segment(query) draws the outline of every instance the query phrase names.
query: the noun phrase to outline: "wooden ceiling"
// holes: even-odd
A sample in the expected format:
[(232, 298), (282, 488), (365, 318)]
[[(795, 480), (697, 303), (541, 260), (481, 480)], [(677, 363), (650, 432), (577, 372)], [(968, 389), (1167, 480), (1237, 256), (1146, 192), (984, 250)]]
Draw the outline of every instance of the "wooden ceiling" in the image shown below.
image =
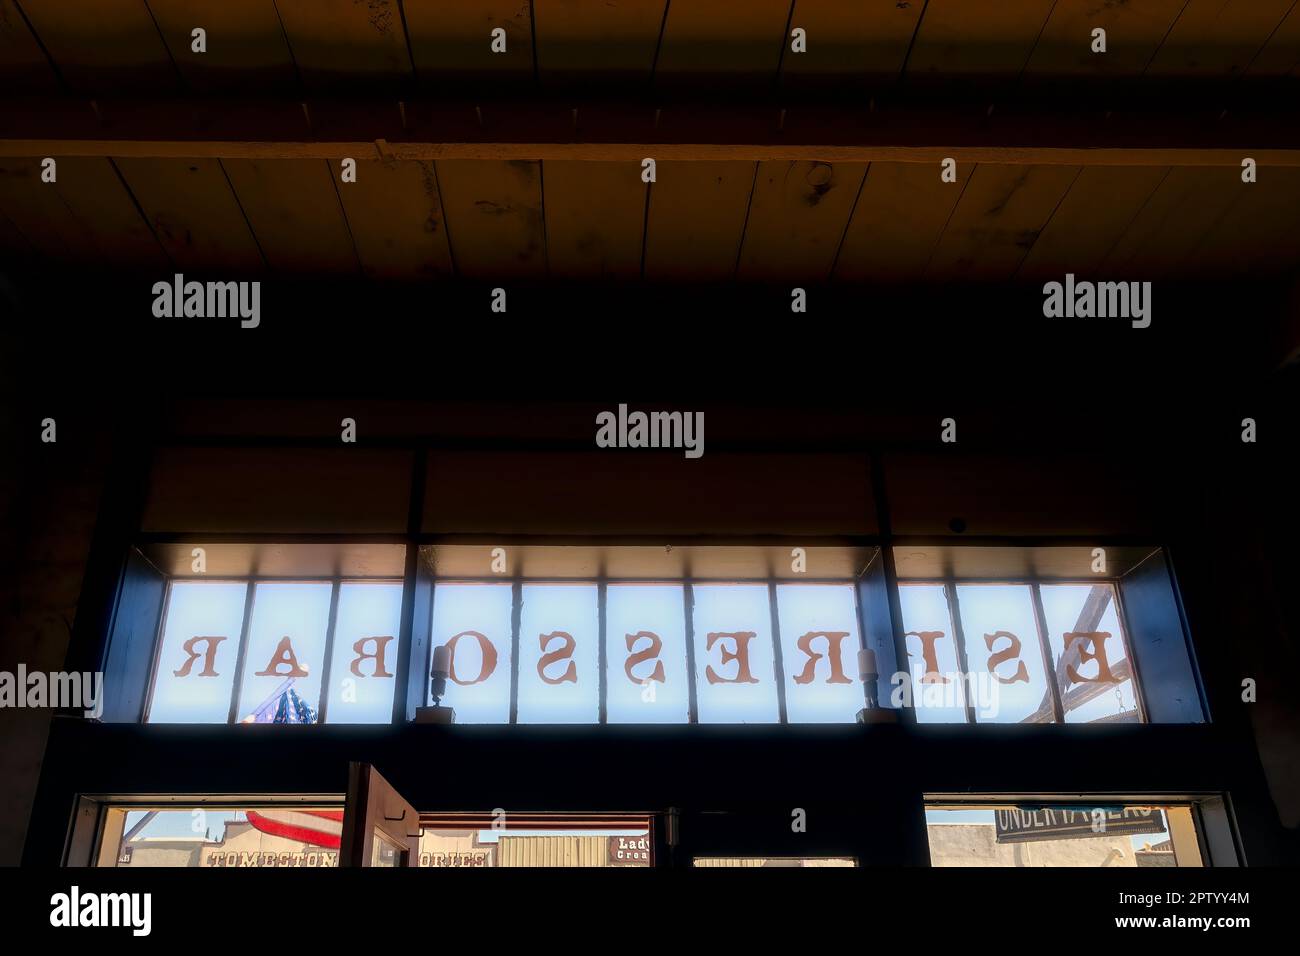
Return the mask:
[[(1040, 280), (1065, 274), (1148, 279), (1283, 275), (1300, 267), (1300, 150), (1288, 123), (1256, 123), (1245, 133), (1223, 134), (1221, 103), (1258, 89), (1295, 91), (1300, 74), (1300, 5), (1292, 0), (1026, 0), (976, 4), (967, 0), (401, 0), (0, 0), (0, 85), (19, 92), (0, 108), (0, 251), (11, 270), (64, 261), (147, 271), (250, 275), (332, 274), (385, 279), (600, 279), (883, 282)], [(1099, 111), (1072, 133), (1046, 102), (1002, 128), (993, 103), (1062, 84), (1073, 90), (1215, 89), (1212, 112), (1176, 126), (1140, 124), (1128, 139)], [(915, 109), (978, 92), (983, 128)], [(679, 104), (701, 93), (735, 95), (737, 109), (707, 114)], [(930, 97), (878, 124), (876, 99)], [(808, 53), (791, 54), (787, 37), (796, 26), (808, 31)], [(951, 154), (959, 163), (956, 183), (941, 182), (938, 160)], [(1258, 182), (1241, 182), (1243, 156), (1259, 159)], [(1089, 52), (1090, 31), (1107, 29), (1108, 53)], [(44, 156), (58, 158), (57, 183), (39, 179)], [(208, 31), (207, 53), (189, 51), (194, 26)], [(358, 159), (357, 182), (341, 183), (339, 162)], [(658, 157), (655, 182), (642, 182), (641, 156)], [(327, 105), (351, 98), (351, 115), (335, 123)], [(489, 32), (505, 29), (507, 53), (490, 53)], [(806, 117), (829, 103), (814, 129)]]
[(381, 279), (607, 279), (907, 282), (928, 279), (1041, 280), (1065, 275), (1150, 279), (1279, 275), (1300, 265), (1300, 167), (1266, 169), (1257, 184), (1242, 184), (1237, 168), (979, 164), (963, 172), (963, 183), (942, 184), (935, 164), (701, 161), (662, 164), (656, 184), (643, 184), (636, 163), (565, 161), (361, 161), (356, 184), (337, 184), (337, 165), (324, 160), (72, 158), (60, 159), (58, 183), (42, 186), (38, 157), (0, 159), (0, 249), (14, 265), (46, 260), (171, 273), (353, 275)]
[[(594, 78), (637, 85), (695, 82), (797, 86), (829, 78), (837, 84), (937, 80), (965, 83), (972, 77), (999, 77), (1023, 81), (1051, 77), (1223, 77), (1296, 75), (1300, 60), (1300, 11), (1293, 0), (1002, 0), (990, 4), (961, 0), (406, 0), (0, 0), (0, 76), (5, 88), (105, 95), (111, 92), (318, 92), (347, 87), (399, 91), (415, 85), (434, 89), (454, 77), (524, 86)], [(1089, 52), (1090, 32), (1098, 26), (1108, 31), (1108, 53), (1100, 57)], [(795, 26), (807, 30), (808, 52), (789, 54), (787, 36)], [(202, 26), (210, 37), (207, 53), (191, 53), (191, 29)], [(507, 53), (492, 54), (488, 34), (498, 27), (506, 31)]]

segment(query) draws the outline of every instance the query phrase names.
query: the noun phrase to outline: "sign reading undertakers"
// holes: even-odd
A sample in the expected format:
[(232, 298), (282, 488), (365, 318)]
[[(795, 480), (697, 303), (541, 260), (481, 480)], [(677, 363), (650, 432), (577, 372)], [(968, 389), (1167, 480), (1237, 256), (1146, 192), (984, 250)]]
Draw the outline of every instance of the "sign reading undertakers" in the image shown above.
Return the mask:
[(1148, 807), (1102, 808), (1076, 807), (1056, 807), (1052, 808), (1000, 808), (995, 811), (996, 843), (1013, 843), (1068, 839), (1091, 838), (1103, 835), (1157, 833), (1165, 833), (1161, 809)]

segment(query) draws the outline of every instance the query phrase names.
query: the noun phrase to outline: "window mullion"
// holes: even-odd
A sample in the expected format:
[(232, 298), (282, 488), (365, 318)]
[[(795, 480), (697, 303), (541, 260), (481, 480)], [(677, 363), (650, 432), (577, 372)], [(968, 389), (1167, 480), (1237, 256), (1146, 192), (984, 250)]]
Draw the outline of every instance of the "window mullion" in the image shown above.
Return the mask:
[(785, 679), (776, 584), (774, 580), (769, 580), (768, 584), (772, 639), (774, 654), (774, 672), (778, 702), (779, 724), (788, 724), (788, 718)]
[(327, 625), (320, 691), (317, 713), (317, 723), (324, 724), (326, 720), (337, 616), (342, 582), (336, 579), (333, 583)]
[(247, 655), (247, 646), (249, 641), (251, 620), (255, 598), (255, 582), (251, 578), (247, 584), (244, 610), (238, 647), (233, 686), (228, 718), (228, 724), (237, 723), (238, 711), (238, 703), (241, 691)]
[(1064, 723), (1064, 713), (1059, 684), (1052, 656), (1044, 606), (1042, 600), (1039, 582), (1035, 581), (1030, 584), (1041, 653), (1053, 708), (1054, 722), (1059, 724)]
[(608, 653), (606, 644), (607, 640), (607, 582), (602, 579), (597, 582), (598, 616), (598, 724), (608, 723), (608, 684), (607, 673)]
[(969, 669), (966, 653), (964, 629), (962, 624), (959, 599), (957, 593), (956, 580), (949, 578), (945, 585), (945, 589), (954, 637), (955, 652), (959, 673), (959, 685), (968, 724), (976, 724), (975, 709), (970, 698), (968, 683)]
[(698, 699), (693, 619), (694, 595), (692, 583), (688, 580), (683, 582), (683, 602), (685, 625), (685, 638), (688, 679), (688, 724), (699, 723)]
[(511, 675), (509, 724), (518, 724), (519, 673), (520, 661), (520, 637), (522, 613), (522, 581), (516, 579), (512, 586), (511, 645)]

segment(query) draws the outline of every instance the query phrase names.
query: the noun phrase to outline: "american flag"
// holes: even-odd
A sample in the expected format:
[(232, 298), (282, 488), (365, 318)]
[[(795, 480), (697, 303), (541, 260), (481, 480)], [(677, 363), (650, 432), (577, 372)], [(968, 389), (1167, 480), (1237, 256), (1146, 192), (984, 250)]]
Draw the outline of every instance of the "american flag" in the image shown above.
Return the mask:
[(316, 717), (313, 710), (291, 687), (280, 696), (278, 705), (272, 722), (280, 724), (290, 723), (311, 724), (316, 722)]
[(316, 723), (316, 712), (296, 692), (293, 688), (295, 678), (290, 677), (285, 680), (247, 716), (243, 719), (242, 723)]
[(340, 847), (344, 810), (248, 810), (246, 815), (249, 822), (256, 830), (272, 835), (320, 847), (336, 849)]

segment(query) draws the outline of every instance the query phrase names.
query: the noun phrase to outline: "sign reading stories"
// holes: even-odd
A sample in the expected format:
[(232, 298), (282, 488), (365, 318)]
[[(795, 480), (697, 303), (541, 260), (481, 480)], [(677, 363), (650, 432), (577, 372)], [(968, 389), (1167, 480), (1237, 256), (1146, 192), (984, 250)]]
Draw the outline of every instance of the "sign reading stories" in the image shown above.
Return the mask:
[(1016, 807), (995, 810), (996, 843), (1016, 843), (1098, 837), (1102, 835), (1164, 833), (1165, 828), (1161, 809), (1151, 807), (1098, 808), (1080, 807), (1053, 807), (1035, 808)]

